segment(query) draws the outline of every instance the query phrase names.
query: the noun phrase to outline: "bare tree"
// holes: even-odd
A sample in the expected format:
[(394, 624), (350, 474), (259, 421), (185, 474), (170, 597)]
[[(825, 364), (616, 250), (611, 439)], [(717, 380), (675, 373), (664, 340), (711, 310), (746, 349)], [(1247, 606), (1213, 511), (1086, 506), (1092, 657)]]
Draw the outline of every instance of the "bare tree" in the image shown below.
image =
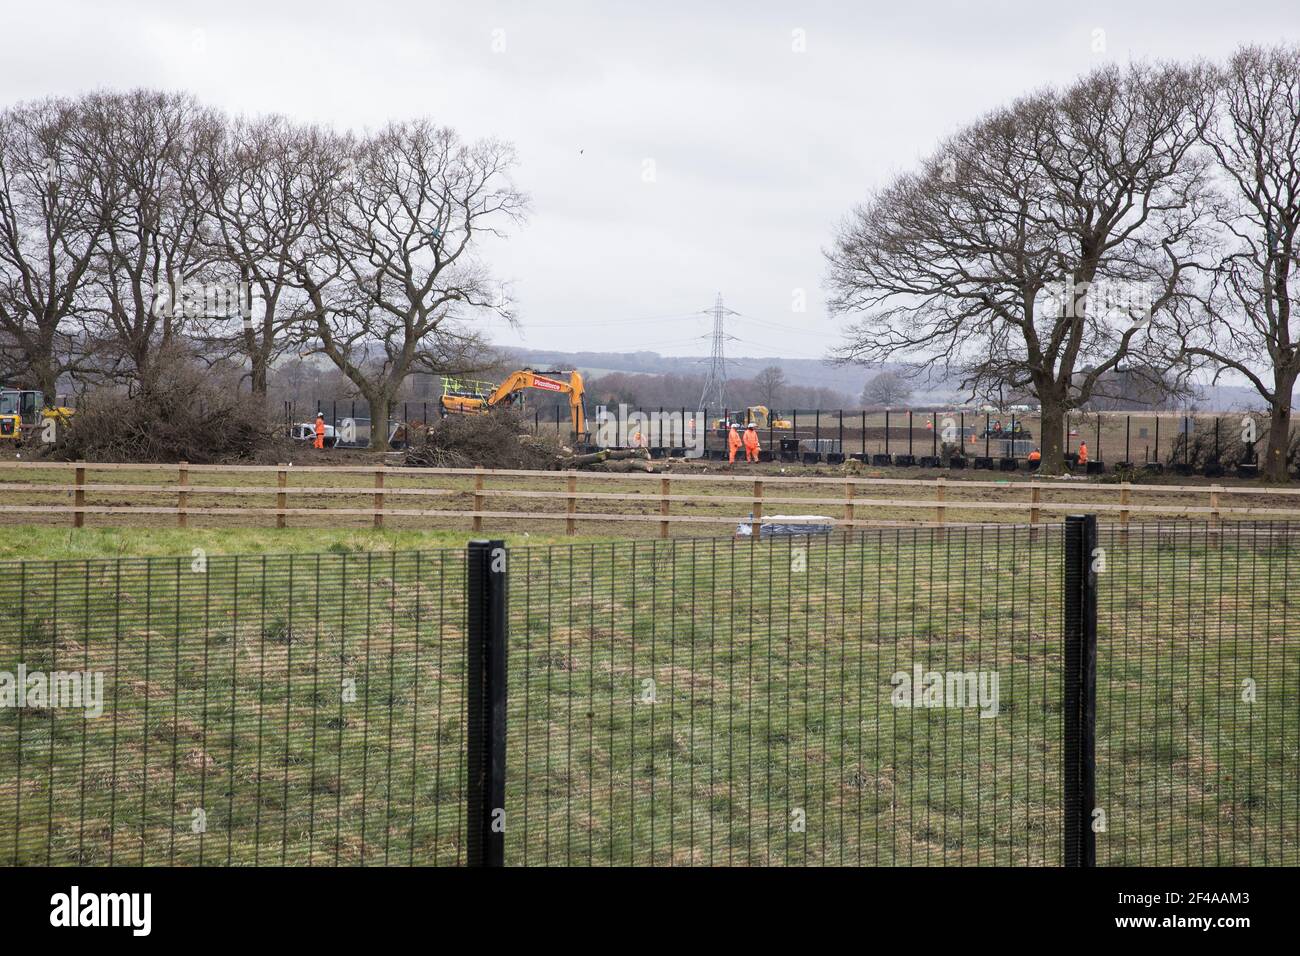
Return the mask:
[(753, 385), (762, 398), (762, 403), (770, 409), (774, 409), (787, 383), (787, 379), (784, 370), (778, 366), (766, 366), (756, 374), (753, 380)]
[(1175, 307), (1186, 293), (1186, 272), (1203, 239), (1205, 172), (1194, 148), (1205, 123), (1207, 81), (1202, 67), (1137, 67), (1099, 69), (1063, 91), (1038, 93), (994, 113), (956, 135), (916, 173), (902, 176), (852, 213), (841, 227), (829, 258), (832, 312), (863, 317), (849, 325), (841, 359), (873, 363), (900, 356), (940, 362), (961, 372), (963, 385), (977, 395), (996, 387), (1031, 390), (1041, 404), (1043, 469), (1055, 473), (1063, 464), (1065, 414), (1087, 401), (1099, 380), (1144, 345), (1150, 316)]
[(526, 212), (526, 199), (509, 180), (515, 157), (510, 146), (493, 140), (464, 145), (454, 131), (421, 121), (391, 125), (360, 143), (335, 145), (334, 156), (341, 185), (319, 227), (319, 250), (299, 264), (297, 282), (312, 302), (310, 333), (317, 348), (332, 360), (369, 402), (372, 417), (371, 448), (383, 447), (387, 437), (380, 427), (406, 377), (414, 371), (455, 375), (471, 372), (492, 361), (484, 337), (470, 322), (472, 316), (492, 313), (511, 318), (509, 305), (495, 295), (487, 273), (474, 256), (480, 242), (488, 236), (499, 237)]
[(76, 147), (83, 163), (92, 168), (94, 181), (88, 196), (92, 215), (105, 226), (94, 263), (98, 302), (94, 307), (101, 333), (113, 355), (113, 370), (130, 379), (147, 382), (152, 355), (177, 342), (203, 295), (193, 290), (207, 279), (213, 245), (202, 234), (211, 225), (199, 157), (211, 149), (204, 143), (220, 135), (221, 118), (200, 106), (189, 95), (139, 90), (128, 93), (97, 93), (86, 97)]
[(1204, 137), (1216, 159), (1229, 198), (1217, 216), (1226, 251), (1213, 271), (1199, 310), (1176, 314), (1175, 330), (1185, 355), (1214, 364), (1217, 377), (1231, 371), (1247, 379), (1271, 409), (1267, 452), (1261, 462), (1262, 474), (1275, 481), (1287, 482), (1293, 394), (1300, 375), (1300, 330), (1292, 310), (1300, 295), (1300, 94), (1300, 46), (1267, 48), (1249, 47), (1239, 50), (1218, 74), (1218, 110)]
[(247, 362), (252, 393), (266, 395), (270, 367), (297, 341), (294, 333), (308, 307), (295, 278), (299, 265), (308, 254), (313, 233), (331, 196), (328, 135), (316, 128), (297, 128), (279, 116), (252, 121), (236, 120), (219, 136), (208, 139), (202, 159), (202, 176), (215, 226), (211, 231), (213, 274), (236, 293), (234, 315), (205, 315), (199, 327), (209, 348), (219, 357), (240, 356)]
[(882, 371), (866, 382), (860, 399), (865, 407), (890, 407), (906, 403), (914, 392), (910, 384), (900, 373), (890, 371)]
[(47, 404), (54, 404), (60, 376), (78, 371), (83, 366), (85, 339), (78, 320), (86, 305), (86, 277), (104, 227), (89, 201), (90, 178), (83, 160), (70, 146), (81, 119), (77, 102), (61, 99), (50, 99), (0, 112), (0, 349), (5, 377), (40, 390)]

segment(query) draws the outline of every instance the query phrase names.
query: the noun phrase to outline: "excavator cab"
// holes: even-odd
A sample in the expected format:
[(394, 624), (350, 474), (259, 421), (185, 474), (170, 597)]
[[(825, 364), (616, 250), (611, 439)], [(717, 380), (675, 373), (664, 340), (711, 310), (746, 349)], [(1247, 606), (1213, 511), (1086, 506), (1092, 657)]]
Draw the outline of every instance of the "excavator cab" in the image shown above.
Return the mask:
[(482, 381), (443, 378), (443, 391), (440, 401), (440, 414), (444, 417), (449, 414), (472, 414), (482, 411), (489, 397), (496, 388), (494, 383)]
[(72, 408), (62, 407), (45, 408), (42, 393), (36, 390), (0, 389), (0, 440), (20, 440), (24, 429), (30, 430), (38, 428), (45, 419), (53, 419), (65, 425), (73, 413)]

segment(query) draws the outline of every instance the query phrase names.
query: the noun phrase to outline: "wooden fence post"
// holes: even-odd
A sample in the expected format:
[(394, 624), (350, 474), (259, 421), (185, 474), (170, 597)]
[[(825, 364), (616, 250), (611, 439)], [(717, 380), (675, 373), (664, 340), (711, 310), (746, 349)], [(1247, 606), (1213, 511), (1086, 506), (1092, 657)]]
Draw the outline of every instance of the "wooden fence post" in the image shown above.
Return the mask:
[(937, 505), (935, 510), (936, 522), (941, 528), (945, 521), (945, 510), (943, 503), (945, 500), (945, 479), (942, 477), (938, 477), (935, 482), (936, 498)]
[(854, 508), (855, 486), (852, 479), (847, 479), (845, 485), (844, 521), (846, 525), (846, 530), (852, 530), (855, 514)]
[(763, 508), (763, 481), (755, 480), (753, 486), (753, 497), (751, 527), (751, 536), (752, 542), (757, 542), (761, 536), (761, 531)]
[(179, 486), (177, 519), (178, 527), (183, 528), (187, 527), (187, 521), (188, 491), (184, 490), (189, 486), (188, 461), (179, 461), (178, 466), (178, 482)]
[(74, 527), (81, 528), (84, 524), (84, 513), (85, 495), (84, 490), (86, 470), (83, 462), (78, 462), (75, 471), (75, 482), (76, 488), (74, 492), (74, 514), (73, 519)]
[(1036, 485), (1031, 486), (1031, 497), (1030, 501), (1031, 505), (1030, 514), (1031, 536), (1036, 532), (1040, 519), (1040, 510), (1037, 506), (1041, 503), (1041, 493), (1040, 488)]
[(484, 476), (482, 466), (477, 466), (474, 482), (473, 511), (476, 512), (472, 520), (472, 527), (473, 531), (478, 532), (482, 530), (482, 516), (477, 513), (483, 511), (483, 497), (481, 493), (484, 488)]
[(1120, 492), (1120, 500), (1121, 508), (1120, 515), (1121, 535), (1122, 539), (1127, 539), (1128, 529), (1130, 518), (1130, 513), (1126, 506), (1130, 503), (1131, 487), (1130, 482), (1122, 482)]
[(287, 494), (284, 490), (287, 486), (287, 471), (283, 462), (281, 463), (277, 475), (277, 483), (279, 490), (276, 499), (277, 504), (276, 527), (281, 529), (286, 527), (286, 518), (285, 511), (287, 504)]
[(384, 487), (384, 466), (381, 465), (376, 468), (374, 486), (375, 484), (373, 526), (375, 528), (383, 528), (383, 521), (384, 495), (382, 490)]
[[(662, 477), (660, 484), (660, 505), (659, 512), (662, 519), (666, 519), (669, 514), (670, 503), (668, 497), (670, 490), (670, 478)], [(659, 524), (659, 537), (665, 539), (670, 536), (669, 526), (670, 522), (666, 520), (661, 520)]]
[(573, 516), (576, 510), (576, 488), (577, 480), (576, 473), (571, 470), (566, 473), (566, 487), (568, 494), (566, 501), (566, 536), (572, 536), (576, 535), (576, 521)]

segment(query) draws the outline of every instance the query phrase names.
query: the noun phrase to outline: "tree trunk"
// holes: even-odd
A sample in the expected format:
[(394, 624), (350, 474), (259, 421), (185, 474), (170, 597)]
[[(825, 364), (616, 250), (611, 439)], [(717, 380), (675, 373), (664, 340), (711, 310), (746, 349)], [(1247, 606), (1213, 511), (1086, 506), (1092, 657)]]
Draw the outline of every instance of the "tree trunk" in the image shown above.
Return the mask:
[(1056, 402), (1042, 401), (1040, 423), (1039, 449), (1041, 454), (1040, 473), (1048, 475), (1055, 475), (1064, 473), (1065, 430), (1065, 408)]
[(262, 353), (258, 351), (252, 355), (250, 382), (252, 394), (266, 398), (268, 391), (268, 374), (267, 363)]
[(32, 372), (35, 386), (43, 394), (43, 402), (45, 407), (54, 407), (58, 404), (57, 387), (57, 373), (54, 369), (52, 363), (48, 361), (41, 361), (33, 364)]
[(386, 451), (388, 447), (388, 422), (393, 401), (394, 388), (381, 392), (372, 393), (368, 392), (364, 393), (369, 404), (371, 423), (369, 449), (373, 451)]
[(1259, 462), (1260, 474), (1266, 480), (1278, 483), (1287, 483), (1289, 479), (1288, 456), (1292, 416), (1291, 399), (1296, 380), (1295, 373), (1280, 371), (1275, 371), (1275, 402), (1271, 409), (1268, 444), (1264, 459)]

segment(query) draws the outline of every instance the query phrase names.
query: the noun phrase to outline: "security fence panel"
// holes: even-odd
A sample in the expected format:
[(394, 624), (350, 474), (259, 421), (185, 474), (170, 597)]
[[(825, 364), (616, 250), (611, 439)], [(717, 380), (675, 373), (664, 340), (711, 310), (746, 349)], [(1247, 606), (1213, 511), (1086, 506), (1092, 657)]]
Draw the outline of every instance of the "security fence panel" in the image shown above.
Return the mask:
[(1054, 526), (976, 525), (508, 548), (499, 540), (448, 551), (30, 562), (0, 562), (0, 863), (15, 865), (1300, 865), (1300, 629), (1294, 614), (1300, 571), (1300, 527), (1276, 524), (1101, 526), (1081, 515)]
[(1062, 550), (1060, 529), (958, 528), (734, 540), (634, 542), (512, 549), (509, 600), (506, 863), (528, 865), (1061, 864), (1061, 626)]
[(150, 865), (303, 865), (452, 864), (462, 861), (465, 741), (464, 551), (229, 557), (6, 563), (0, 567), (0, 812), (0, 860), (15, 864)]
[(1300, 525), (1245, 523), (1210, 527), (1184, 523), (1102, 530), (1105, 570), (1099, 576), (1097, 747), (1098, 751), (1097, 843), (1098, 865), (1300, 865), (1300, 537)]

